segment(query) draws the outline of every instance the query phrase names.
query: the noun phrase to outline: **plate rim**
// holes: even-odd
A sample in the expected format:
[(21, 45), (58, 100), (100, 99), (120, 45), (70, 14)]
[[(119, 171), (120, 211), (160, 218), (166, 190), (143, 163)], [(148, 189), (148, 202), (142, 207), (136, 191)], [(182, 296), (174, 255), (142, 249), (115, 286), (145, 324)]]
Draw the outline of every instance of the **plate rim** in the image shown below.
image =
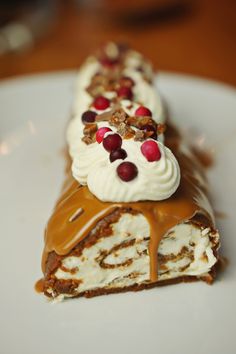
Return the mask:
[[(232, 93), (236, 94), (236, 86), (220, 80), (204, 76), (191, 74), (179, 71), (163, 70), (158, 71), (154, 69), (154, 80), (157, 81), (164, 78), (171, 79), (179, 80), (192, 81), (199, 84), (205, 84), (209, 86), (217, 86), (225, 89), (232, 92)], [(79, 71), (79, 69), (75, 69), (71, 69), (46, 71), (33, 73), (28, 73), (0, 79), (0, 89), (4, 88), (4, 86), (13, 85), (17, 84), (18, 85), (22, 83), (22, 81), (28, 81), (28, 82), (36, 80), (46, 80), (49, 78), (61, 78), (74, 75), (76, 80), (76, 75)]]

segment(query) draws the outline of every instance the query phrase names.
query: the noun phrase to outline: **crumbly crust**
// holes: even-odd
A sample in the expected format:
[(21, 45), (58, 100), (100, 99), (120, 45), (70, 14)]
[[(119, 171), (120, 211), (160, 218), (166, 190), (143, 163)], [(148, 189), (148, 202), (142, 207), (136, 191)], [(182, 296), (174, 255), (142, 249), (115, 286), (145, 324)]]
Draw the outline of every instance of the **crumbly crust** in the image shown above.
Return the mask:
[(130, 286), (113, 288), (100, 288), (89, 290), (79, 293), (74, 293), (74, 291), (79, 284), (79, 280), (67, 280), (69, 281), (52, 279), (46, 283), (46, 287), (44, 291), (45, 295), (51, 298), (51, 294), (47, 292), (47, 288), (52, 287), (56, 295), (64, 294), (71, 295), (72, 298), (83, 297), (89, 298), (102, 295), (106, 295), (118, 293), (122, 293), (130, 291), (134, 291), (134, 292), (168, 285), (172, 285), (180, 283), (186, 283), (199, 281), (203, 281), (210, 285), (212, 284), (215, 278), (216, 274), (216, 267), (214, 267), (209, 274), (204, 275), (199, 277), (195, 276), (184, 276), (176, 278), (159, 281), (153, 283), (149, 283), (135, 284)]

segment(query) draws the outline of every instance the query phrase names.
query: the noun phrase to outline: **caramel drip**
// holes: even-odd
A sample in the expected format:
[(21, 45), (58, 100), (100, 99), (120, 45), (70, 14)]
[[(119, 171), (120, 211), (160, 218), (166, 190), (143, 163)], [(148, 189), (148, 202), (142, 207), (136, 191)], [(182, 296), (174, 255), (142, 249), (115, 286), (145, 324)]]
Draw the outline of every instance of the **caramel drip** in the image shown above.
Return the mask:
[[(156, 281), (158, 272), (157, 265), (157, 256), (159, 243), (165, 234), (173, 227), (182, 222), (190, 220), (195, 214), (203, 214), (210, 224), (212, 224), (211, 212), (204, 193), (198, 181), (193, 175), (193, 169), (197, 168), (191, 160), (182, 154), (179, 154), (178, 159), (182, 174), (181, 183), (176, 193), (167, 200), (159, 201), (150, 201), (126, 203), (113, 203), (103, 202), (97, 199), (89, 190), (86, 186), (79, 186), (77, 182), (70, 177), (70, 181), (66, 185), (63, 193), (57, 204), (54, 212), (47, 226), (45, 234), (45, 246), (42, 263), (42, 267), (44, 272), (48, 253), (54, 251), (59, 255), (66, 255), (81, 241), (87, 236), (92, 229), (96, 226), (97, 222), (113, 212), (118, 208), (131, 209), (139, 212), (143, 214), (149, 222), (150, 228), (149, 257), (150, 255), (150, 281)], [(79, 208), (83, 209), (83, 213), (73, 221), (70, 221), (72, 216)]]
[(158, 205), (150, 206), (150, 210), (141, 211), (147, 219), (149, 223), (150, 227), (150, 240), (149, 244), (150, 266), (150, 281), (156, 281), (157, 279), (158, 270), (157, 261), (158, 247), (163, 236), (173, 227), (180, 222), (190, 219), (198, 210), (198, 206), (194, 203), (187, 200), (177, 198), (173, 203), (168, 203), (162, 202)]
[(39, 279), (36, 283), (34, 287), (36, 292), (41, 293), (43, 292), (44, 288), (44, 279)]

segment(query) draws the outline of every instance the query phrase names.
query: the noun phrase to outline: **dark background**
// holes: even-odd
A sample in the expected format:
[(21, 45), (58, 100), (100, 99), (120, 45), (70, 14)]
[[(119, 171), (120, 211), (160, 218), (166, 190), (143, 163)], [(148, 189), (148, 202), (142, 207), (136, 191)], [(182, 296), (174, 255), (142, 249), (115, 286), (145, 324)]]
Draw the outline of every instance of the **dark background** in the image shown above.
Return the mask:
[[(0, 24), (2, 28), (13, 21), (27, 21), (33, 29), (33, 38), (32, 43), (19, 50), (10, 51), (0, 54), (0, 78), (6, 78), (12, 76), (47, 71), (77, 68), (87, 56), (101, 44), (108, 40), (115, 40), (128, 42), (131, 46), (140, 51), (152, 61), (156, 70), (163, 70), (174, 71), (203, 76), (236, 85), (236, 0), (198, 0), (194, 1), (148, 0), (143, 1), (123, 0), (104, 1), (100, 0), (74, 1), (70, 0), (32, 1), (8, 1), (2, 1), (0, 7)], [(31, 16), (38, 6), (44, 6), (46, 10), (40, 21)]]

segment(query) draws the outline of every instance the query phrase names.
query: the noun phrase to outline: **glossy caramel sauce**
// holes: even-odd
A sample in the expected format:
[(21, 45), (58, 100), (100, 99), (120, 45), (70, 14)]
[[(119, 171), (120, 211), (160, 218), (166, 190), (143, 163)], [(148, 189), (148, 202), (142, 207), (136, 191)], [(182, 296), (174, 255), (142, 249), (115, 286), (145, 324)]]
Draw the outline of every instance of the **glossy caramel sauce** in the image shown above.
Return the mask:
[(36, 292), (41, 293), (43, 292), (44, 286), (44, 280), (42, 279), (40, 279), (36, 282), (34, 287)]

